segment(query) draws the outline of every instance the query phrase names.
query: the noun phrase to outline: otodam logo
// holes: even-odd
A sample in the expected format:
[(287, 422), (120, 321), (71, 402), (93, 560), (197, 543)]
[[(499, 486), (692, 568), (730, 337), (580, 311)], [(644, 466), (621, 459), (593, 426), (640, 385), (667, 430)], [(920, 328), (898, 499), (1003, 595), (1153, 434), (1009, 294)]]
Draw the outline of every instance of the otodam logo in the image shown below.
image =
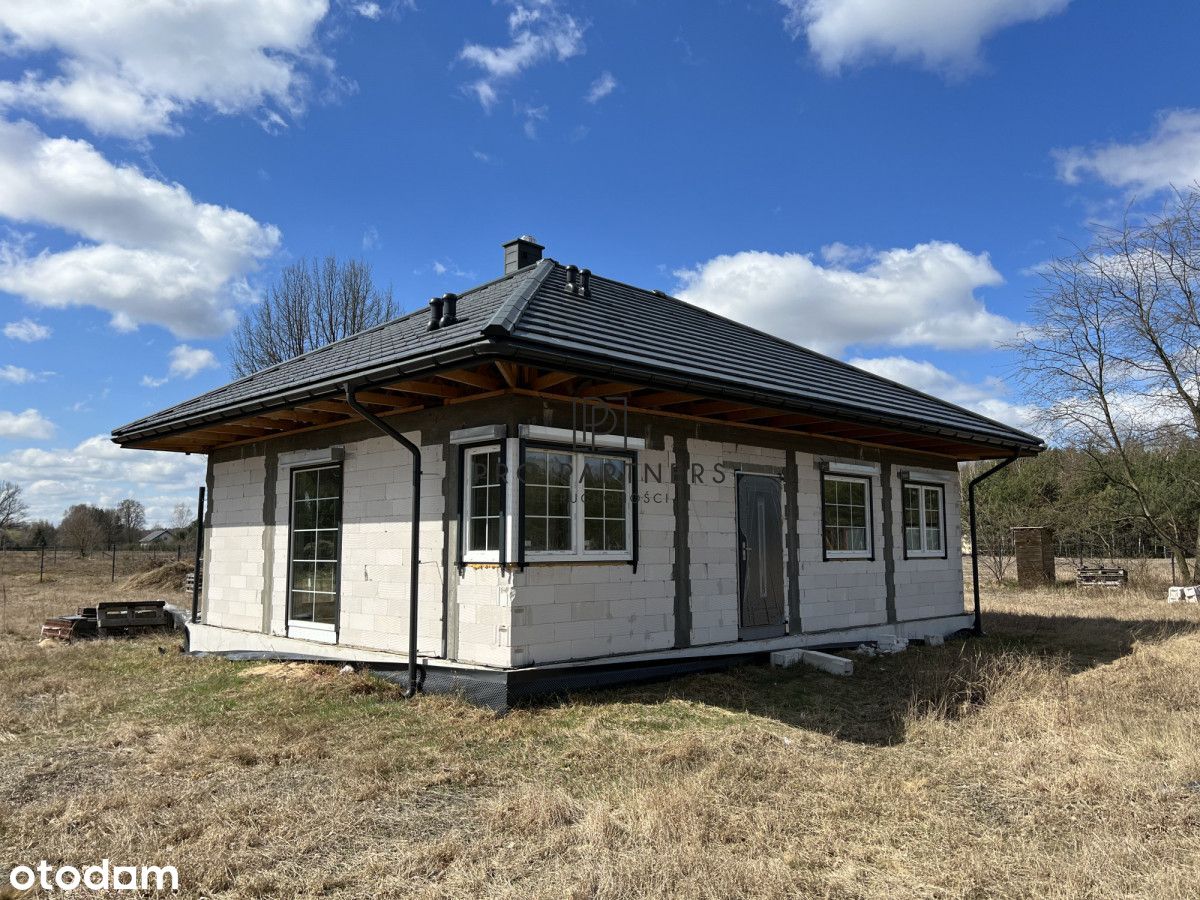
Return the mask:
[(107, 857), (98, 863), (80, 868), (73, 866), (55, 866), (44, 860), (35, 865), (18, 865), (11, 869), (8, 880), (10, 886), (17, 891), (28, 891), (37, 887), (48, 893), (59, 891), (70, 892), (81, 888), (93, 892), (179, 892), (178, 870), (173, 866), (158, 866), (112, 865)]

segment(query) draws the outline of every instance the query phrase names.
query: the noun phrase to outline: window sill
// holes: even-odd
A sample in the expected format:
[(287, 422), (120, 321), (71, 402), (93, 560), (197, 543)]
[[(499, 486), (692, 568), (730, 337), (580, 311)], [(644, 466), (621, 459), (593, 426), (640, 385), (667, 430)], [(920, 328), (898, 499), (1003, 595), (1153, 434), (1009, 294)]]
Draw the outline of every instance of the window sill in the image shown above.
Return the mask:
[(826, 552), (825, 557), (825, 561), (872, 561), (874, 558), (872, 553), (850, 553)]
[(524, 561), (526, 565), (594, 565), (598, 564), (629, 565), (633, 562), (632, 556), (622, 557), (600, 556), (532, 556), (527, 555)]
[(337, 635), (335, 626), (331, 624), (289, 620), (287, 630), (288, 637), (330, 644), (337, 644)]
[(943, 559), (947, 558), (947, 554), (942, 551), (906, 551), (905, 559)]

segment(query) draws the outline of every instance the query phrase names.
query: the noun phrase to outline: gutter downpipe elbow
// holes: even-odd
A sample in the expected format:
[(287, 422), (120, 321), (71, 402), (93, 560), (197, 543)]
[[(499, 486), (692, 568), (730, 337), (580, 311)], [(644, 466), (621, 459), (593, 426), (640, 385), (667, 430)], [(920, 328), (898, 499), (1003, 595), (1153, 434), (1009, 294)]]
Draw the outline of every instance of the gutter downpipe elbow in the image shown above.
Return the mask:
[(403, 695), (411, 699), (418, 691), (417, 672), (417, 646), (418, 598), (420, 543), (419, 536), (422, 468), (420, 448), (391, 425), (360, 405), (356, 398), (356, 389), (346, 382), (345, 393), (347, 404), (362, 418), (384, 434), (395, 440), (409, 451), (413, 461), (411, 522), (412, 520), (411, 539), (408, 643), (408, 682)]
[(975, 489), (977, 485), (1017, 460), (1019, 456), (1015, 454), (997, 465), (972, 479), (968, 485), (969, 526), (970, 530), (974, 620), (971, 632), (977, 637), (985, 636), (982, 625), (978, 553), (976, 499)]

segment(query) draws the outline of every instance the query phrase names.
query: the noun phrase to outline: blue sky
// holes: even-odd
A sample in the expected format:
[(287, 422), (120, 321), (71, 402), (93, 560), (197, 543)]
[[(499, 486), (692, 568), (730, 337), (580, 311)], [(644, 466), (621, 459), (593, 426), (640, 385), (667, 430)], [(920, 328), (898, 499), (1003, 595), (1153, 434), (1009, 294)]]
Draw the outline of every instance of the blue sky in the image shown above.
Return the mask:
[(1006, 356), (995, 348), (1025, 317), (1039, 264), (1085, 236), (1085, 225), (1162, 202), (1167, 188), (1200, 178), (1200, 108), (1191, 61), (1200, 8), (1151, 0), (1131, 7), (1078, 0), (753, 0), (709, 3), (558, 0), (440, 3), (243, 0), (202, 4), (8, 0), (0, 10), (0, 476), (24, 485), (35, 514), (57, 519), (68, 504), (140, 497), (159, 521), (198, 484), (201, 460), (118, 450), (106, 441), (110, 428), (225, 382), (228, 328), (282, 266), (304, 255), (362, 256), (409, 310), (435, 295), (490, 279), (501, 271), (500, 242), (523, 231), (536, 235), (554, 258), (641, 285), (657, 287), (1019, 425), (1029, 412), (1004, 383)]

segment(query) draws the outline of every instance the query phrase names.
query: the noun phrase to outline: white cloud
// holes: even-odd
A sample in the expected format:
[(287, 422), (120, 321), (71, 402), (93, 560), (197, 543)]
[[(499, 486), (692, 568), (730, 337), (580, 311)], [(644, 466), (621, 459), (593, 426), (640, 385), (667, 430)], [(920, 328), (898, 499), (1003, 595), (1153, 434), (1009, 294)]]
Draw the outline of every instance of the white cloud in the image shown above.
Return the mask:
[(908, 386), (938, 398), (967, 408), (995, 420), (1023, 429), (1030, 429), (1035, 411), (1033, 407), (1013, 403), (1005, 399), (1007, 389), (999, 379), (990, 378), (976, 384), (966, 382), (926, 361), (918, 361), (901, 355), (876, 358), (852, 358), (849, 363), (885, 378)]
[(7, 338), (27, 343), (31, 343), (50, 338), (51, 332), (50, 328), (42, 325), (28, 318), (7, 323), (2, 331)]
[(164, 385), (173, 378), (191, 378), (206, 369), (220, 367), (213, 352), (204, 348), (196, 348), (182, 343), (173, 348), (169, 354), (168, 374), (162, 377), (155, 377), (148, 374), (143, 376), (140, 381), (141, 386), (154, 389)]
[(894, 0), (779, 0), (787, 10), (785, 24), (793, 36), (804, 35), (822, 70), (834, 73), (847, 66), (879, 59), (917, 62), (925, 68), (955, 73), (977, 67), (982, 41), (999, 30), (1019, 23), (1035, 21), (1064, 11), (1071, 0), (907, 0), (901, 3)]
[(1182, 187), (1200, 181), (1200, 109), (1180, 109), (1160, 113), (1155, 131), (1143, 141), (1131, 143), (1114, 142), (1088, 148), (1077, 147), (1055, 151), (1060, 177), (1068, 183), (1075, 184), (1088, 175), (1115, 187), (1154, 191), (1174, 185)]
[(96, 133), (133, 138), (178, 131), (176, 120), (196, 105), (224, 114), (268, 111), (279, 117), (279, 110), (295, 116), (303, 110), (312, 71), (330, 73), (333, 64), (315, 47), (314, 30), (328, 12), (328, 0), (244, 0), (216, 3), (182, 2), (131, 3), (126, 0), (8, 0), (0, 6), (0, 46), (9, 56), (34, 56), (40, 65), (49, 57), (57, 63), (58, 72), (27, 71), (21, 81), (0, 81), (0, 107), (19, 107), (82, 122)]
[(120, 449), (105, 436), (94, 436), (71, 448), (43, 449), (27, 448), (0, 455), (0, 480), (9, 480), (24, 486), (31, 517), (58, 520), (68, 506), (77, 503), (91, 503), (110, 507), (125, 497), (135, 497), (146, 503), (149, 521), (167, 521), (174, 503), (185, 502), (194, 507), (197, 486), (204, 480), (204, 457), (151, 451)]
[(381, 241), (378, 229), (374, 226), (369, 226), (364, 230), (361, 242), (363, 251), (368, 251), (378, 249), (381, 245)]
[(209, 368), (217, 368), (219, 364), (212, 351), (204, 348), (194, 348), (185, 344), (174, 347), (170, 352), (170, 360), (169, 371), (171, 375), (186, 378), (190, 378), (202, 371)]
[(361, 2), (353, 5), (354, 11), (359, 15), (372, 21), (377, 20), (382, 16), (382, 9), (379, 3), (375, 2)]
[(565, 61), (584, 52), (583, 34), (586, 27), (559, 9), (556, 0), (509, 0), (508, 29), (511, 41), (506, 45), (496, 46), (469, 43), (459, 52), (459, 58), (481, 69), (483, 75), (466, 87), (486, 109), (491, 109), (499, 97), (499, 85), (516, 77), (525, 70), (547, 60)]
[(30, 408), (18, 413), (0, 410), (0, 438), (37, 440), (50, 438), (55, 430), (55, 426), (35, 409)]
[(10, 364), (0, 367), (0, 381), (5, 381), (15, 384), (26, 384), (38, 380), (38, 376), (33, 372), (27, 369)]
[(114, 327), (129, 331), (141, 323), (157, 323), (182, 336), (211, 336), (223, 333), (235, 322), (234, 307), (251, 293), (244, 278), (278, 247), (279, 231), (239, 211), (194, 200), (184, 187), (150, 178), (133, 166), (111, 164), (87, 141), (47, 138), (29, 123), (0, 122), (0, 216), (23, 223), (56, 227), (89, 241), (59, 252), (30, 253), (27, 239), (0, 243), (0, 289), (21, 296), (33, 304), (54, 308), (91, 305), (110, 312)]
[(618, 83), (614, 76), (609, 71), (604, 71), (591, 85), (585, 97), (586, 102), (593, 104), (606, 97), (614, 91)]
[(690, 269), (678, 271), (682, 299), (819, 351), (836, 354), (853, 345), (930, 346), (942, 348), (986, 347), (1012, 334), (1015, 323), (988, 311), (975, 291), (1004, 282), (986, 253), (974, 254), (953, 243), (933, 242), (883, 251), (832, 244), (823, 251), (824, 266), (806, 254), (751, 251), (719, 256)]
[(544, 121), (548, 118), (549, 107), (545, 105), (535, 107), (531, 106), (525, 106), (521, 111), (525, 119), (523, 127), (524, 134), (531, 140), (536, 140), (538, 133), (538, 123)]

